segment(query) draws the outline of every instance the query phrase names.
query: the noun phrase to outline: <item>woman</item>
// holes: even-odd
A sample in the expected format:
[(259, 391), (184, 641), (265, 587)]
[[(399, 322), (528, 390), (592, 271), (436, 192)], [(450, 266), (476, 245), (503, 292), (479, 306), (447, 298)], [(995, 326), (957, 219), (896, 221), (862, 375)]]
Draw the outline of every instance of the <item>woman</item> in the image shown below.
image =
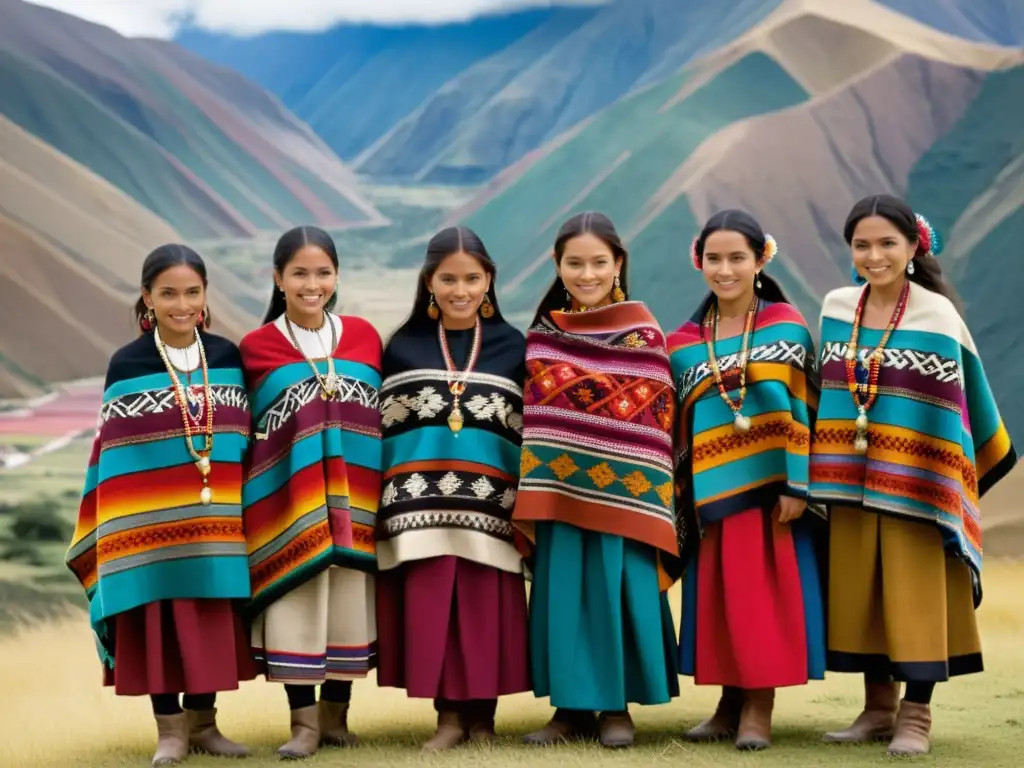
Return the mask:
[(215, 693), (238, 688), (239, 681), (256, 677), (238, 604), (250, 595), (240, 502), (243, 458), (247, 449), (251, 423), (238, 348), (229, 340), (207, 332), (211, 319), (206, 303), (207, 271), (201, 256), (183, 245), (169, 244), (152, 251), (142, 265), (141, 294), (135, 309), (140, 337), (115, 352), (108, 365), (100, 414), (75, 532), (66, 561), (85, 589), (90, 605), (90, 618), (104, 672), (104, 682), (119, 695), (150, 695), (159, 737), (152, 765), (173, 765), (195, 751), (241, 758), (249, 751), (221, 735), (216, 724)]
[(529, 690), (526, 595), (521, 557), (514, 544), (510, 516), (518, 480), (525, 342), (521, 333), (502, 320), (494, 290), (495, 266), (478, 236), (469, 229), (452, 227), (441, 231), (429, 241), (412, 313), (386, 344), (383, 366), (384, 489), (377, 524), (379, 574), (377, 598), (380, 657), (379, 685), (405, 688), (411, 697), (432, 698), (438, 715), (436, 734), (423, 745), (426, 750), (446, 750), (468, 740), (488, 742), (494, 738), (494, 718), (498, 696)]
[(680, 630), (680, 669), (699, 684), (724, 686), (716, 714), (684, 735), (690, 741), (711, 741), (733, 736), (739, 749), (763, 749), (770, 746), (774, 689), (824, 678), (824, 617), (815, 546), (806, 511), (810, 428), (818, 397), (813, 341), (801, 314), (789, 302), (778, 284), (763, 271), (778, 250), (775, 242), (748, 213), (730, 209), (713, 215), (693, 244), (691, 258), (711, 290), (691, 319), (668, 339), (678, 391), (677, 474), (681, 497), (677, 515), (695, 524), (683, 530), (698, 530), (684, 581), (683, 614)]
[[(827, 669), (865, 674), (865, 709), (848, 729), (824, 735), (827, 742), (857, 742), (888, 739), (890, 755), (920, 755), (930, 751), (930, 703), (935, 683), (983, 669), (975, 611), (981, 600), (981, 526), (978, 500), (1016, 464), (1016, 454), (1000, 418), (973, 341), (936, 259), (937, 240), (928, 223), (897, 197), (878, 195), (859, 200), (847, 218), (843, 234), (851, 248), (855, 273), (864, 285), (838, 289), (827, 294), (822, 309), (822, 394), (811, 455), (810, 490), (813, 499), (830, 505), (830, 561)], [(907, 682), (901, 702), (899, 682)]]
[(528, 744), (544, 744), (596, 735), (605, 747), (625, 747), (633, 744), (634, 730), (627, 703), (661, 704), (678, 694), (675, 635), (665, 592), (672, 583), (662, 571), (662, 558), (678, 556), (673, 510), (672, 441), (674, 390), (663, 333), (644, 303), (628, 300), (627, 253), (610, 220), (600, 213), (582, 213), (568, 220), (558, 232), (553, 254), (558, 277), (543, 299), (527, 337), (527, 381), (524, 391), (524, 431), (519, 490), (512, 517), (536, 546), (530, 616), (532, 676), (537, 697), (549, 696), (557, 710), (547, 726), (525, 738)]
[[(266, 680), (284, 683), (291, 713), (291, 739), (278, 750), (282, 757), (296, 759), (312, 756), (321, 744), (344, 746), (355, 742), (346, 724), (352, 679), (365, 677), (376, 664), (374, 573), (376, 561), (373, 531), (380, 492), (381, 443), (379, 401), (381, 342), (376, 330), (362, 318), (333, 314), (338, 278), (338, 255), (329, 234), (313, 227), (297, 227), (282, 235), (273, 254), (274, 293), (262, 327), (243, 338), (241, 351), (254, 414), (256, 438), (242, 497), (252, 580), (253, 648)], [(322, 684), (319, 706), (314, 696), (316, 684)]]

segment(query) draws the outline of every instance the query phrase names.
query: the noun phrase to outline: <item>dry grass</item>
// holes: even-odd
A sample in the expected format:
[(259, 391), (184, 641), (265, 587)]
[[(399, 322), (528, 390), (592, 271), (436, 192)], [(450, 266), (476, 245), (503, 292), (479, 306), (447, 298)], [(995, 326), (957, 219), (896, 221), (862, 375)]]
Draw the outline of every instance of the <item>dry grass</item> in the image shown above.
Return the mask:
[[(776, 713), (775, 748), (760, 756), (741, 755), (728, 745), (694, 747), (680, 742), (674, 735), (706, 715), (715, 702), (716, 690), (695, 688), (684, 678), (682, 695), (667, 706), (633, 709), (639, 732), (636, 750), (612, 753), (595, 746), (529, 749), (518, 744), (518, 736), (543, 723), (550, 712), (547, 702), (525, 694), (501, 700), (498, 728), (507, 737), (501, 745), (485, 749), (467, 747), (437, 757), (424, 757), (415, 746), (430, 733), (434, 714), (428, 701), (407, 699), (400, 691), (376, 688), (372, 680), (356, 683), (351, 723), (364, 745), (349, 751), (325, 750), (306, 764), (358, 766), (433, 765), (459, 766), (554, 765), (563, 766), (645, 764), (704, 766), (784, 766), (790, 768), (870, 766), (888, 763), (882, 747), (827, 747), (816, 742), (821, 731), (846, 724), (860, 708), (860, 681), (855, 677), (834, 675), (824, 682), (779, 692)], [(105, 768), (148, 765), (155, 739), (155, 731), (145, 699), (119, 698), (99, 686), (100, 674), (83, 616), (75, 615), (58, 622), (28, 627), (0, 639), (0, 676), (4, 711), (0, 723), (0, 766)], [(1024, 583), (1024, 563), (991, 562), (986, 572), (986, 600), (980, 612), (988, 672), (940, 686), (936, 697), (933, 755), (915, 762), (922, 765), (1020, 767), (1024, 739), (1024, 605), (1018, 591)], [(254, 747), (255, 756), (242, 764), (256, 768), (278, 764), (274, 749), (287, 738), (287, 709), (282, 687), (258, 681), (245, 684), (240, 692), (224, 694), (219, 703), (224, 731)], [(194, 757), (187, 763), (192, 768), (225, 764), (214, 758)]]

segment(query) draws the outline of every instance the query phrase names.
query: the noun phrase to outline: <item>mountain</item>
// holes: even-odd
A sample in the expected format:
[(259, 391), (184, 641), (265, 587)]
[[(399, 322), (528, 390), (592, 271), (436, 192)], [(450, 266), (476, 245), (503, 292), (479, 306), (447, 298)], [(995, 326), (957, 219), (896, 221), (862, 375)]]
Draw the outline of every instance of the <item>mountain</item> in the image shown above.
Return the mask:
[(166, 221), (183, 236), (204, 238), (246, 236), (264, 230), (279, 230), (298, 221), (337, 227), (383, 223), (383, 217), (358, 194), (352, 173), (314, 132), (284, 108), (276, 97), (232, 71), (207, 62), (167, 42), (125, 39), (108, 29), (59, 12), (15, 0), (0, 0), (0, 114), (102, 177)]

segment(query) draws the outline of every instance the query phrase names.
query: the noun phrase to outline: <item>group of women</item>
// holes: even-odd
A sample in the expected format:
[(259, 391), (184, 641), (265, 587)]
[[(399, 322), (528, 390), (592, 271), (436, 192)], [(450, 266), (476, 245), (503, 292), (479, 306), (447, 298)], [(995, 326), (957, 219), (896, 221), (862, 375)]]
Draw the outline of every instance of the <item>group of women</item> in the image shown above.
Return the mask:
[[(607, 747), (629, 747), (635, 736), (628, 704), (662, 705), (678, 694), (680, 673), (723, 690), (714, 715), (684, 734), (691, 741), (732, 739), (741, 750), (769, 747), (775, 689), (824, 678), (825, 669), (864, 675), (864, 709), (848, 728), (823, 736), (827, 742), (888, 741), (891, 755), (928, 752), (933, 684), (983, 668), (975, 611), (981, 599), (980, 498), (1017, 461), (970, 335), (938, 265), (936, 234), (902, 200), (881, 194), (857, 202), (844, 226), (857, 284), (829, 292), (822, 307), (819, 355), (805, 320), (766, 270), (779, 248), (750, 215), (733, 209), (713, 215), (693, 243), (690, 257), (711, 290), (684, 325), (667, 337), (644, 303), (630, 298), (627, 251), (607, 216), (585, 212), (565, 221), (552, 248), (556, 276), (524, 336), (502, 318), (495, 289), (496, 267), (480, 239), (466, 227), (445, 228), (429, 242), (412, 312), (384, 344), (369, 322), (335, 312), (340, 260), (328, 234), (308, 226), (286, 232), (275, 249), (273, 298), (262, 325), (236, 345), (211, 333), (205, 264), (181, 244), (158, 247), (144, 262), (137, 314), (141, 335), (112, 356), (77, 526), (66, 560), (85, 588), (105, 681), (120, 695), (150, 695), (159, 735), (153, 765), (175, 764), (193, 751), (241, 757), (248, 750), (219, 732), (215, 696), (259, 675), (285, 686), (292, 736), (278, 751), (283, 758), (307, 758), (324, 745), (354, 745), (347, 718), (352, 682), (376, 668), (378, 682), (433, 701), (438, 725), (424, 749), (493, 741), (498, 697), (531, 690), (556, 708), (549, 722), (524, 740), (533, 745), (594, 738)], [(670, 611), (669, 589), (680, 580), (683, 601), (678, 634)]]

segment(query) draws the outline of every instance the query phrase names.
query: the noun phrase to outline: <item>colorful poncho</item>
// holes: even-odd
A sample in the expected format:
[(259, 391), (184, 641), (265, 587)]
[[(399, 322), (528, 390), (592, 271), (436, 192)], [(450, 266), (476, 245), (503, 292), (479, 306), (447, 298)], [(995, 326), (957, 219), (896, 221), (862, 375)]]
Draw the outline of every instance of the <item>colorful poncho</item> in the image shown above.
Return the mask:
[[(734, 414), (722, 399), (710, 366), (702, 323), (712, 298), (707, 298), (694, 316), (667, 339), (679, 404), (676, 437), (676, 477), (679, 502), (677, 511), (682, 546), (687, 549), (695, 545), (694, 529), (752, 508), (772, 509), (780, 495), (807, 498), (810, 430), (819, 395), (812, 336), (801, 314), (789, 304), (759, 301), (746, 372), (747, 392), (740, 412), (751, 419), (751, 429), (743, 435), (733, 429)], [(718, 341), (715, 347), (724, 385), (734, 401), (738, 396), (742, 334)]]
[[(252, 585), (250, 612), (254, 614), (329, 566), (336, 565), (372, 572), (376, 570), (374, 527), (380, 492), (381, 444), (379, 402), (381, 343), (375, 328), (359, 317), (343, 316), (341, 339), (332, 356), (341, 385), (333, 400), (322, 400), (320, 387), (309, 364), (275, 324), (267, 324), (244, 337), (241, 350), (253, 410), (255, 438), (243, 491), (244, 516)], [(315, 362), (321, 375), (328, 373), (325, 359)]]
[[(521, 556), (513, 542), (511, 515), (519, 475), (525, 343), (522, 333), (503, 322), (484, 322), (479, 355), (459, 404), (466, 423), (456, 436), (445, 423), (453, 405), (436, 325), (400, 330), (385, 349), (381, 408), (384, 439), (384, 487), (377, 519), (378, 562), (382, 571), (416, 559), (453, 555), (511, 572), (522, 572)], [(456, 369), (463, 371), (472, 346), (473, 330), (445, 332)]]
[[(530, 329), (527, 338), (527, 381), (524, 390), (524, 425), (519, 488), (513, 518), (532, 541), (534, 521), (556, 521), (649, 544), (672, 558), (679, 554), (674, 520), (672, 434), (675, 409), (675, 393), (663, 333), (654, 317), (642, 302), (627, 301), (580, 313), (553, 312)], [(662, 579), (663, 589), (672, 582)]]
[[(242, 463), (249, 443), (250, 415), (238, 348), (226, 338), (202, 333), (214, 406), (214, 436), (209, 479), (213, 503), (204, 507), (200, 502), (203, 480), (187, 447), (183, 422), (170, 377), (156, 347), (153, 334), (146, 334), (115, 352), (108, 367), (97, 433), (94, 440), (76, 527), (65, 561), (85, 589), (100, 659), (113, 668), (113, 639), (108, 622), (112, 616), (159, 600), (196, 598), (248, 599), (250, 590), (241, 512)], [(205, 450), (205, 436), (194, 436), (193, 447)]]
[[(862, 287), (846, 287), (827, 294), (822, 309), (822, 391), (810, 463), (810, 493), (816, 501), (846, 505), (936, 524), (942, 530), (947, 551), (966, 560), (975, 576), (975, 601), (981, 602), (982, 531), (979, 498), (1013, 467), (1017, 457), (1001, 419), (970, 333), (951, 301), (916, 284), (911, 287), (905, 314), (886, 346), (879, 376), (879, 396), (869, 412), (868, 453), (861, 456), (854, 451), (856, 409), (848, 387), (844, 360)], [(858, 345), (862, 359), (877, 346), (884, 331), (861, 328)]]

